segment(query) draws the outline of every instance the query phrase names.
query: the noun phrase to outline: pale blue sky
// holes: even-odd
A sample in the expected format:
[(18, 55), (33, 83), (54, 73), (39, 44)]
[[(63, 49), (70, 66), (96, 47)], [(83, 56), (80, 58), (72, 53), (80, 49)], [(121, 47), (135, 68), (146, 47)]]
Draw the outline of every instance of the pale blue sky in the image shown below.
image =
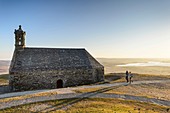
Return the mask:
[(0, 59), (11, 59), (13, 54), (14, 46), (14, 29), (18, 29), (18, 25), (22, 25), (23, 30), (26, 31), (26, 47), (33, 47), (37, 46), (44, 47), (69, 48), (69, 47), (76, 48), (86, 48), (94, 57), (117, 58), (170, 58), (170, 0), (0, 0)]

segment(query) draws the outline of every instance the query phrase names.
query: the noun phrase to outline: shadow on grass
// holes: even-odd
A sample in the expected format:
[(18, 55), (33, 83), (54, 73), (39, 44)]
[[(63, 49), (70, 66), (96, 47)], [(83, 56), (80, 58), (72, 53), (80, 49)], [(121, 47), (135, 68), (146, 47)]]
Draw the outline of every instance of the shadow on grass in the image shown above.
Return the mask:
[(37, 112), (50, 112), (58, 110), (66, 110), (66, 109), (74, 104), (86, 99), (87, 99), (96, 95), (100, 93), (103, 93), (109, 91), (113, 89), (115, 89), (119, 87), (122, 87), (120, 86), (110, 86), (112, 87), (103, 88), (95, 91), (84, 93), (80, 95), (70, 99), (66, 100), (51, 107), (49, 107), (43, 110)]
[(125, 77), (125, 73), (109, 73), (105, 75), (105, 79), (106, 81), (110, 81), (111, 82), (112, 81), (116, 81), (122, 79), (126, 78)]
[(105, 79), (111, 81), (113, 81), (121, 79), (122, 77), (118, 75), (109, 75), (105, 76)]

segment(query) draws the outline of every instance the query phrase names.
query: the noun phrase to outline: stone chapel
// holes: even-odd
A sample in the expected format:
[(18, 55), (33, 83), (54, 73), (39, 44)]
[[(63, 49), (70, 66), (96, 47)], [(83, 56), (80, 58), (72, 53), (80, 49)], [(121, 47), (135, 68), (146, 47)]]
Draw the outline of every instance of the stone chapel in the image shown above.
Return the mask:
[(14, 31), (15, 37), (15, 48), (10, 66), (9, 73), (9, 84), (12, 91), (30, 90), (39, 89), (45, 89), (60, 88), (80, 85), (96, 83), (96, 82), (100, 82), (104, 80), (104, 67), (94, 58), (83, 48), (76, 49), (72, 48), (40, 48), (26, 47), (25, 44), (25, 38), (26, 32), (22, 30), (21, 25), (20, 25), (18, 29)]

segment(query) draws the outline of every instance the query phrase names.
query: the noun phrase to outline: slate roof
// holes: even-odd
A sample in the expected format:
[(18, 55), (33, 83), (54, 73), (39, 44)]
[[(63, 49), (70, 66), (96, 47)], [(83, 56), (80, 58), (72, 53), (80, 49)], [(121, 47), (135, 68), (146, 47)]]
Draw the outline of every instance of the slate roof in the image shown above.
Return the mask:
[(16, 49), (14, 52), (14, 53), (10, 68), (10, 72), (24, 71), (41, 70), (41, 71), (48, 70), (67, 69), (72, 69), (85, 68), (89, 69), (94, 68), (98, 68), (102, 67), (103, 69), (103, 66), (95, 59), (84, 49), (80, 49), (58, 48), (30, 48), (26, 47), (26, 48), (18, 50)]

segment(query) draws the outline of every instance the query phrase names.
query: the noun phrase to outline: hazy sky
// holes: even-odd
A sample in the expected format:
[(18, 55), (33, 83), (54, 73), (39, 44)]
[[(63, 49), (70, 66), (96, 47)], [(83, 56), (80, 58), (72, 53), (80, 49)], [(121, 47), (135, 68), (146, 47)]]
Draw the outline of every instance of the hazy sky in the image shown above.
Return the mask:
[(14, 29), (18, 29), (18, 25), (22, 25), (23, 30), (26, 31), (26, 46), (31, 47), (37, 46), (44, 47), (69, 48), (70, 47), (77, 48), (86, 48), (94, 57), (117, 58), (121, 57), (126, 58), (144, 57), (145, 58), (151, 57), (152, 58), (170, 58), (170, 0), (0, 0), (0, 59), (11, 59), (13, 54), (14, 46)]

